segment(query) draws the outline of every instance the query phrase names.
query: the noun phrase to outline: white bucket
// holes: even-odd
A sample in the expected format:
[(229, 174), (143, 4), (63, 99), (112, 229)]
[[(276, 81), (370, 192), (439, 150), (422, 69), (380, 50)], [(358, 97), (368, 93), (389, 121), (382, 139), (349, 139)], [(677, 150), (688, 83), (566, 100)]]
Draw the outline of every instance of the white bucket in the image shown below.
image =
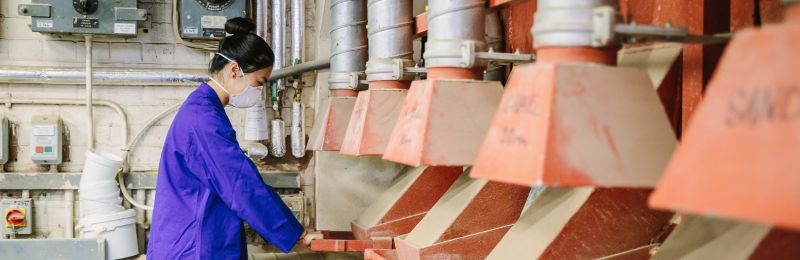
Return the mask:
[(85, 154), (86, 158), (81, 178), (81, 185), (100, 181), (113, 180), (117, 172), (122, 165), (122, 159), (114, 154), (96, 151), (97, 152), (87, 151)]
[(139, 254), (138, 249), (138, 243), (135, 225), (135, 217), (136, 213), (132, 208), (118, 213), (109, 214), (93, 217), (82, 218), (78, 227), (80, 234), (80, 238), (101, 238), (106, 240), (106, 259), (121, 259)]

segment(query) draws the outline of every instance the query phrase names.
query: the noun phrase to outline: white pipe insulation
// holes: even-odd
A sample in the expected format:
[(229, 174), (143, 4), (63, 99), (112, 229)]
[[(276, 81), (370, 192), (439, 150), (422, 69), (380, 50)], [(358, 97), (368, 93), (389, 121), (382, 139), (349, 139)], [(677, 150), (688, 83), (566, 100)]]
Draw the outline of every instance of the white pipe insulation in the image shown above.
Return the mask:
[[(306, 141), (304, 127), (304, 110), (302, 102), (302, 92), (301, 75), (298, 75), (293, 82), (293, 86), (295, 90), (295, 97), (292, 103), (292, 111), (290, 139), (290, 143), (293, 157), (300, 158), (305, 156)], [(303, 57), (305, 20), (304, 17), (305, 9), (304, 4), (304, 0), (292, 0), (292, 65), (301, 64)]]

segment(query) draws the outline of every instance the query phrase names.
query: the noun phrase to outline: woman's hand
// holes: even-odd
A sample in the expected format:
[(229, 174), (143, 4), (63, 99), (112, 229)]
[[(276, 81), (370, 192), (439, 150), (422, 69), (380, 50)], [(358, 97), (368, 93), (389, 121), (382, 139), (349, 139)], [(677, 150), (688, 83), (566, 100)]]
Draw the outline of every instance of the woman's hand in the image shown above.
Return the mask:
[(300, 240), (304, 242), (302, 243), (306, 246), (309, 247), (312, 241), (316, 239), (323, 239), (323, 238), (322, 234), (312, 229), (308, 228), (306, 228), (300, 238)]

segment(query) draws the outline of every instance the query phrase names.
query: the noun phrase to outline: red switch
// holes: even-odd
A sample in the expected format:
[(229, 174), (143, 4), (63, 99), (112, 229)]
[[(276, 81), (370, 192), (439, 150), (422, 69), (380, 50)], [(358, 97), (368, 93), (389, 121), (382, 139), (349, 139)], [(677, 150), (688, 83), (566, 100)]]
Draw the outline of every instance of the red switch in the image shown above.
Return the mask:
[(37, 146), (35, 149), (36, 153), (42, 153), (44, 152), (44, 148), (41, 146)]
[(13, 227), (20, 227), (24, 226), (25, 220), (25, 213), (20, 210), (16, 209), (12, 209), (7, 212), (5, 217), (6, 219), (6, 223), (11, 225)]

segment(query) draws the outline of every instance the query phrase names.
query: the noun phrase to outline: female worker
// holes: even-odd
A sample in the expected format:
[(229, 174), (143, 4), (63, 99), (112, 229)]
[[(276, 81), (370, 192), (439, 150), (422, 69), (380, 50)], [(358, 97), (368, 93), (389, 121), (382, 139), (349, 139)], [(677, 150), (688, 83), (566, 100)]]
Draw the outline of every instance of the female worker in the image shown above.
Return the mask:
[(262, 181), (258, 169), (243, 153), (235, 137), (235, 133), (224, 109), (227, 104), (237, 108), (251, 107), (262, 101), (260, 86), (264, 84), (271, 73), (274, 57), (272, 50), (262, 38), (252, 33), (254, 24), (242, 18), (233, 18), (225, 24), (226, 36), (220, 42), (217, 53), (211, 58), (209, 69), (211, 80), (202, 84), (189, 95), (176, 115), (166, 138), (162, 152), (156, 189), (156, 196), (147, 255), (147, 259), (246, 259), (246, 245), (242, 219), (247, 222), (260, 235), (280, 250), (288, 252), (300, 238), (304, 229), (276, 192)]

